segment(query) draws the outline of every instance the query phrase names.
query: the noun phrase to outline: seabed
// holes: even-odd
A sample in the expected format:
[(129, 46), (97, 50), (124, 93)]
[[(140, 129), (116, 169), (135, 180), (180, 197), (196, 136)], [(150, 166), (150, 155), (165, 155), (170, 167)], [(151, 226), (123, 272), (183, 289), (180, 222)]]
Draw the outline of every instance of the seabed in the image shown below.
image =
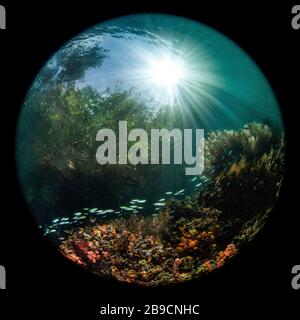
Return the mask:
[(102, 277), (114, 279), (124, 282), (146, 286), (154, 286), (180, 282), (196, 278), (221, 267), (239, 252), (240, 248), (251, 241), (264, 224), (277, 199), (284, 172), (284, 139), (282, 132), (261, 123), (249, 123), (240, 130), (211, 131), (205, 142), (206, 163), (204, 175), (207, 182), (204, 186), (190, 195), (177, 199), (171, 196), (161, 208), (150, 216), (131, 214), (104, 221), (96, 217), (85, 218), (79, 224), (49, 235), (58, 245), (62, 253), (69, 259)]

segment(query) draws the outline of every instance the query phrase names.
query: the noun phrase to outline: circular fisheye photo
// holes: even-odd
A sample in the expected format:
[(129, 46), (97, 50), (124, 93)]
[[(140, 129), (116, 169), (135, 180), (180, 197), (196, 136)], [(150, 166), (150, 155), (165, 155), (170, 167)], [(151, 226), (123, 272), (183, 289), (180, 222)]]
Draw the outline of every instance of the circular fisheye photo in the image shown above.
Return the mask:
[(26, 202), (44, 236), (50, 240), (66, 258), (101, 277), (142, 286), (155, 286), (181, 282), (198, 278), (220, 268), (248, 244), (264, 225), (277, 200), (284, 173), (284, 125), (276, 98), (265, 76), (246, 53), (224, 35), (205, 25), (182, 17), (157, 14), (139, 14), (109, 20), (93, 27), (73, 38), (50, 58), (35, 78), (21, 108), (16, 135), (16, 157), (19, 180)]

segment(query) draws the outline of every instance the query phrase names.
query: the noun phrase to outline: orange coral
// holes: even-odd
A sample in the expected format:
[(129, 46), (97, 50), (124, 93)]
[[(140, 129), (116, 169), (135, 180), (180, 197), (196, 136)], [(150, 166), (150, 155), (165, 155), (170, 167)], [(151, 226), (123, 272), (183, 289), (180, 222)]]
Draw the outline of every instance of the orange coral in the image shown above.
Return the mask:
[(209, 261), (205, 261), (201, 266), (201, 267), (210, 272), (213, 271), (214, 267), (214, 264), (213, 266), (212, 261), (208, 260)]
[(233, 256), (237, 253), (237, 249), (233, 243), (232, 243), (228, 245), (224, 251), (220, 251), (217, 258), (217, 266), (218, 268), (222, 266), (223, 266), (226, 261), (227, 260)]
[(189, 240), (187, 244), (187, 245), (189, 248), (194, 250), (198, 248), (199, 241), (197, 240)]

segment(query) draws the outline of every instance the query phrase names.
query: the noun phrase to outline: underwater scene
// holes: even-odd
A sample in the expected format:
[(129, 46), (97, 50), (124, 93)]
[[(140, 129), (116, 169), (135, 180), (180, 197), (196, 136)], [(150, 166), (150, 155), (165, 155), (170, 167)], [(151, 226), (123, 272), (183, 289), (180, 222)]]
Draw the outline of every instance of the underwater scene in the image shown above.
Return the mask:
[[(51, 241), (65, 257), (89, 271), (105, 278), (143, 286), (155, 286), (181, 282), (197, 278), (221, 267), (241, 250), (262, 228), (276, 203), (284, 175), (285, 147), (284, 127), (278, 103), (268, 81), (253, 60), (231, 40), (213, 29), (197, 22), (176, 16), (153, 14), (139, 14), (108, 20), (85, 31), (68, 42), (49, 59), (32, 83), (20, 112), (16, 138), (16, 160), (20, 184), (27, 203), (43, 235)], [(158, 144), (152, 139), (154, 130), (158, 133)], [(203, 129), (201, 139), (195, 132)]]

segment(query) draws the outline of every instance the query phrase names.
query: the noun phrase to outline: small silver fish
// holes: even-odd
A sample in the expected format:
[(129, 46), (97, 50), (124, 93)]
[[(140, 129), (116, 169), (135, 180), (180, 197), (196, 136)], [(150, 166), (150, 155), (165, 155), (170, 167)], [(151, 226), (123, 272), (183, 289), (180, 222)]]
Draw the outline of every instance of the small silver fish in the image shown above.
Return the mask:
[(131, 211), (135, 210), (129, 207), (123, 206), (121, 207), (120, 208), (127, 211)]

